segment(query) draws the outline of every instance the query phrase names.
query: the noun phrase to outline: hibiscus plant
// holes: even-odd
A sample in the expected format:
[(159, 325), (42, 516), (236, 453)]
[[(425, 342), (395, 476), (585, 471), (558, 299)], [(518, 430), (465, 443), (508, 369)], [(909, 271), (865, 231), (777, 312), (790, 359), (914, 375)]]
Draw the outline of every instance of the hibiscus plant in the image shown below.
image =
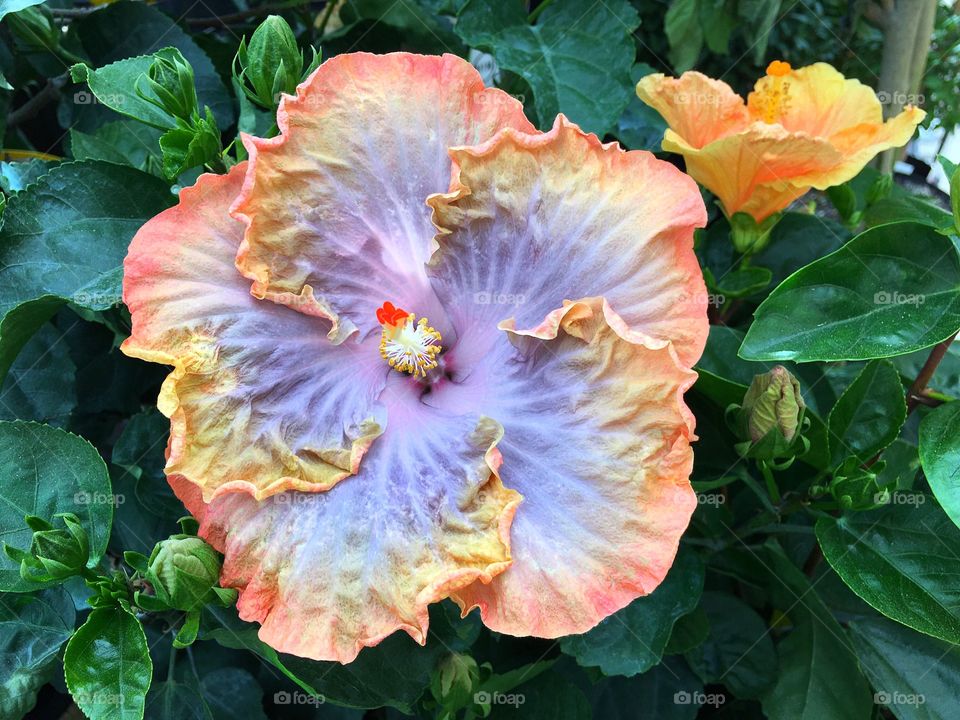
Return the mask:
[[(953, 341), (960, 327), (960, 176), (941, 86), (918, 77), (894, 92), (825, 61), (823, 40), (803, 36), (814, 9), (761, 3), (426, 0), (253, 3), (0, 0), (0, 67), (6, 118), (0, 190), (0, 719), (77, 717), (101, 720), (260, 718), (808, 718), (952, 718), (960, 677), (960, 362)], [(941, 54), (953, 21), (917, 0), (917, 48)], [(889, 83), (898, 27), (887, 17), (881, 85)], [(836, 30), (873, 57), (878, 41), (838, 24)], [(942, 157), (927, 149), (940, 126)], [(938, 92), (928, 115), (921, 89)]]

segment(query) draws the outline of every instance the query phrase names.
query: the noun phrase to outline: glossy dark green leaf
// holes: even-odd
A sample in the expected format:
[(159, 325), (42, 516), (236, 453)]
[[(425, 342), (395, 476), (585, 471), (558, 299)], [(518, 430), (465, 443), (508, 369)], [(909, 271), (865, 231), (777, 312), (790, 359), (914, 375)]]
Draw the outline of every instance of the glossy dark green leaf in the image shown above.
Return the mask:
[[(213, 720), (213, 716), (203, 697), (198, 690), (182, 682), (167, 680), (156, 684), (151, 687), (145, 701), (144, 720)], [(254, 708), (247, 708), (237, 716), (246, 717), (248, 713), (252, 717)]]
[(4, 214), (0, 237), (0, 361), (0, 379), (4, 376), (13, 359), (31, 335), (67, 301), (92, 310), (102, 310), (121, 302), (122, 263), (130, 240), (144, 222), (173, 203), (175, 199), (161, 180), (134, 169), (97, 161), (60, 164), (28, 189), (11, 197)]
[(758, 308), (740, 351), (742, 358), (757, 360), (829, 361), (881, 358), (910, 352), (935, 344), (960, 329), (960, 260), (951, 240), (928, 227), (914, 223), (895, 223), (867, 230), (830, 255), (803, 268), (779, 285)]
[(919, 457), (929, 484), (931, 488), (944, 510), (954, 523), (960, 526), (960, 402), (955, 401), (940, 406), (923, 418), (920, 427)]
[(772, 283), (779, 284), (795, 271), (835, 251), (850, 239), (851, 235), (846, 228), (832, 220), (812, 214), (796, 212), (785, 212), (771, 232), (769, 245), (751, 261), (756, 265), (768, 269), (773, 273)]
[(90, 720), (140, 720), (144, 713), (145, 698), (152, 678), (152, 665), (145, 636), (139, 621), (131, 614), (119, 608), (93, 610), (85, 622), (67, 644), (64, 660), (66, 684), (76, 704)]
[(669, 58), (676, 72), (680, 73), (692, 69), (702, 49), (703, 35), (700, 18), (700, 5), (699, 0), (671, 0), (664, 21), (664, 31), (670, 44), (670, 53)]
[(482, 2), (467, 3), (461, 10), (455, 29), (467, 43), (491, 51), (502, 69), (517, 73), (531, 86), (540, 127), (549, 128), (557, 114), (562, 112), (584, 129), (602, 136), (614, 125), (634, 93), (629, 72), (636, 54), (632, 32), (639, 24), (638, 12), (625, 0), (609, 0), (586, 9), (576, 0), (557, 0), (547, 5), (533, 25), (529, 24), (518, 3), (493, 12)]
[(835, 466), (850, 454), (865, 462), (880, 452), (896, 439), (906, 418), (906, 408), (903, 389), (899, 374), (891, 362), (878, 360), (868, 363), (840, 397), (828, 416), (829, 440), (832, 462)]
[(649, 595), (635, 600), (626, 607), (603, 620), (594, 628), (583, 634), (567, 636), (559, 641), (562, 651), (574, 657), (580, 665), (587, 667), (599, 667), (604, 674), (632, 676), (646, 671), (660, 661), (676, 620), (696, 608), (704, 581), (704, 567), (699, 557), (692, 551), (682, 548), (664, 581)]
[(952, 720), (956, 715), (956, 689), (960, 684), (960, 648), (917, 632), (884, 618), (876, 617), (858, 620), (850, 624), (850, 633), (860, 664), (875, 690), (874, 700), (877, 705), (889, 707), (896, 717), (902, 720)]
[(41, 4), (42, 0), (0, 0), (0, 19), (10, 13), (19, 12), (19, 11), (29, 7)]
[(82, 132), (76, 129), (70, 130), (70, 146), (73, 157), (77, 160), (102, 160), (117, 164), (128, 165), (148, 172), (153, 167), (159, 167), (160, 159), (159, 143), (160, 131), (132, 120), (116, 120), (105, 124), (90, 132)]
[(856, 656), (843, 629), (820, 598), (802, 571), (775, 545), (769, 544), (762, 562), (769, 575), (767, 585), (775, 605), (793, 621), (794, 629), (777, 645), (778, 675), (776, 683), (762, 697), (763, 710), (770, 720), (820, 720), (824, 718), (851, 720), (866, 720), (871, 717), (872, 703), (868, 686), (856, 663)]
[[(80, 42), (94, 67), (100, 68), (116, 61), (137, 56), (148, 56), (164, 47), (177, 47), (193, 68), (200, 107), (209, 106), (221, 127), (228, 127), (234, 120), (233, 101), (214, 65), (193, 39), (189, 36), (169, 17), (154, 6), (139, 2), (116, 2), (71, 24), (69, 35)], [(125, 99), (121, 104), (128, 105), (137, 102), (136, 94), (126, 75), (122, 81), (118, 79), (107, 93), (119, 93)], [(122, 34), (118, 36), (118, 28), (123, 28)]]
[(855, 593), (881, 613), (909, 627), (953, 643), (960, 641), (960, 588), (954, 580), (960, 551), (960, 531), (929, 495), (895, 495), (892, 504), (875, 511), (848, 514), (838, 518), (822, 518), (816, 525), (817, 536), (826, 559), (843, 580)]
[[(26, 552), (30, 547), (32, 534), (24, 521), (25, 515), (33, 515), (49, 520), (57, 513), (72, 512), (78, 516), (89, 537), (90, 555), (88, 566), (94, 566), (104, 553), (109, 535), (113, 511), (113, 498), (105, 464), (95, 449), (82, 438), (49, 426), (20, 421), (8, 422), (0, 422), (0, 503), (0, 539), (11, 546)], [(38, 586), (21, 578), (18, 565), (3, 554), (0, 558), (0, 590), (23, 592)]]
[(732, 595), (715, 592), (704, 593), (701, 603), (710, 624), (710, 634), (706, 642), (685, 655), (691, 667), (705, 683), (725, 684), (738, 698), (757, 698), (777, 680), (777, 657), (767, 624), (750, 606)]
[(488, 696), (491, 710), (488, 720), (515, 720), (519, 717), (529, 720), (590, 720), (592, 716), (590, 705), (582, 691), (562, 677), (551, 673), (544, 673), (508, 692), (486, 693), (482, 691), (474, 696), (483, 695)]
[(9, 162), (0, 162), (0, 187), (5, 193), (10, 194), (22, 191), (30, 184), (36, 181), (58, 163), (34, 158), (29, 160)]
[(594, 719), (599, 720), (692, 720), (697, 717), (702, 707), (707, 711), (722, 707), (728, 699), (721, 694), (714, 692), (706, 693), (702, 683), (681, 658), (671, 657), (644, 673), (630, 678), (620, 677), (611, 677), (593, 686), (591, 698)]
[(679, 618), (673, 626), (669, 640), (664, 650), (664, 655), (682, 654), (690, 651), (700, 646), (708, 638), (710, 631), (709, 620), (701, 605), (689, 613)]
[(203, 693), (203, 699), (210, 711), (213, 720), (233, 720), (239, 717), (251, 720), (268, 720), (262, 708), (263, 691), (255, 677), (245, 670), (240, 668), (227, 667), (215, 669), (205, 674), (201, 681), (201, 689)]
[[(666, 126), (665, 122), (658, 112), (639, 99), (634, 93), (613, 131), (622, 146), (630, 150), (638, 150), (659, 151)], [(631, 83), (636, 84), (642, 77), (656, 71), (651, 66), (643, 64), (636, 64), (631, 71)]]
[(0, 390), (0, 420), (32, 420), (61, 426), (76, 406), (75, 377), (76, 367), (69, 353), (67, 343), (63, 341), (63, 335), (53, 324), (46, 324), (29, 340), (12, 364)]
[(34, 705), (37, 691), (55, 670), (60, 649), (73, 633), (75, 622), (75, 610), (71, 596), (60, 586), (31, 595), (0, 594), (0, 718), (20, 718)]

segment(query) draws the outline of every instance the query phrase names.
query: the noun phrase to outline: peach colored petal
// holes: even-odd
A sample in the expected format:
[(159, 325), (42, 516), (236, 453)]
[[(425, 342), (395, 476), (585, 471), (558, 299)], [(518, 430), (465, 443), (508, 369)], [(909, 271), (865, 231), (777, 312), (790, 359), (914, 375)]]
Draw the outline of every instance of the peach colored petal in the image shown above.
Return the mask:
[(693, 230), (706, 224), (705, 209), (697, 185), (673, 166), (644, 151), (624, 152), (616, 143), (604, 144), (560, 115), (550, 132), (532, 135), (505, 129), (484, 145), (453, 149), (454, 173), (450, 193), (430, 197), (439, 248), (430, 263), (429, 274), (460, 338), (447, 359), (455, 366), (468, 367), (497, 336), (496, 323), (512, 316), (519, 326), (534, 325), (567, 298), (602, 294), (635, 331), (642, 332), (663, 345), (671, 342), (684, 363), (691, 366), (702, 353), (707, 334), (706, 290), (693, 247)]
[(518, 102), (500, 90), (485, 88), (478, 72), (468, 62), (451, 54), (440, 57), (398, 53), (380, 56), (356, 53), (336, 56), (322, 64), (298, 89), (296, 97), (284, 97), (277, 117), (281, 135), (270, 140), (243, 137), (251, 158), (247, 178), (232, 211), (248, 225), (237, 259), (238, 268), (253, 281), (254, 294), (274, 300), (300, 296), (309, 285), (318, 301), (314, 313), (330, 316), (338, 325), (337, 342), (358, 327), (362, 336), (379, 331), (374, 312), (385, 299), (429, 319), (446, 336), (443, 313), (427, 281), (423, 267), (433, 250), (433, 230), (424, 198), (448, 188), (450, 176), (449, 146), (480, 143), (505, 126), (533, 132)]
[(125, 262), (124, 299), (132, 314), (133, 330), (121, 348), (127, 355), (174, 366), (164, 385), (157, 405), (172, 421), (166, 473), (182, 475), (201, 488), (206, 499), (239, 488), (260, 498), (291, 488), (312, 491), (324, 490), (357, 470), (361, 457), (385, 424), (384, 411), (377, 401), (388, 371), (380, 359), (375, 338), (363, 345), (352, 342), (333, 347), (326, 339), (331, 323), (278, 304), (256, 300), (249, 293), (249, 282), (236, 271), (234, 259), (244, 227), (226, 213), (242, 184), (245, 167), (237, 166), (227, 176), (202, 175), (195, 186), (182, 190), (179, 204), (147, 222), (133, 239)]
[(839, 166), (844, 158), (827, 140), (789, 131), (779, 126), (756, 122), (742, 132), (719, 139), (700, 149), (691, 147), (671, 130), (667, 130), (663, 143), (664, 150), (681, 153), (685, 159), (688, 173), (717, 196), (728, 216), (738, 212), (750, 212), (759, 222), (772, 213), (781, 210), (810, 187), (809, 179), (831, 168)]
[(712, 79), (696, 71), (685, 72), (680, 78), (667, 77), (659, 73), (644, 76), (639, 82), (636, 89), (639, 98), (658, 111), (671, 129), (691, 147), (700, 148), (721, 137), (742, 131), (750, 123), (751, 119), (743, 100), (724, 82)]
[(484, 623), (493, 630), (509, 634), (554, 637), (585, 631), (605, 617), (656, 588), (668, 571), (697, 501), (688, 480), (692, 465), (693, 416), (682, 400), (697, 375), (682, 365), (673, 349), (632, 331), (602, 298), (586, 298), (551, 312), (536, 328), (518, 331), (504, 328), (516, 348), (482, 367), (499, 385), (489, 408), (504, 424), (502, 478), (525, 497), (514, 521), (511, 537), (513, 565), (491, 581), (481, 578), (451, 595), (465, 612), (479, 606)]
[(472, 581), (489, 582), (510, 565), (509, 527), (521, 496), (502, 485), (497, 472), (501, 459), (496, 447), (503, 429), (492, 419), (459, 417), (433, 410), (427, 418), (421, 408), (419, 424), (393, 423), (364, 458), (358, 476), (324, 493), (283, 493), (259, 503), (246, 493), (229, 493), (205, 506), (190, 483), (175, 475), (169, 478), (175, 490), (201, 522), (200, 534), (225, 555), (221, 585), (240, 589), (238, 607), (241, 618), (261, 623), (260, 638), (276, 650), (319, 660), (352, 661), (363, 647), (374, 645), (400, 628), (424, 645), (428, 628), (427, 607)]

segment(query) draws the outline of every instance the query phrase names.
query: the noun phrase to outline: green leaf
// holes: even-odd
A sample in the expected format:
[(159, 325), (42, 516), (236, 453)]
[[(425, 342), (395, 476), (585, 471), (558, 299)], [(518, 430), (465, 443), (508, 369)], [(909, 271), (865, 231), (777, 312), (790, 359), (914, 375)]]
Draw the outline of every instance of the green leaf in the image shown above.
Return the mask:
[(63, 424), (76, 405), (76, 394), (74, 385), (76, 366), (71, 358), (61, 332), (52, 324), (46, 324), (28, 341), (11, 366), (0, 391), (0, 420), (31, 420), (59, 425)]
[(702, 607), (698, 606), (690, 613), (679, 618), (673, 626), (669, 640), (664, 650), (664, 656), (686, 653), (700, 646), (708, 638), (710, 631), (710, 626), (708, 618)]
[(684, 654), (691, 667), (706, 684), (725, 684), (738, 698), (757, 698), (777, 680), (777, 656), (766, 623), (751, 607), (732, 595), (715, 592), (704, 593), (701, 603), (709, 622), (710, 632), (707, 641), (694, 650)]
[(863, 461), (873, 458), (896, 439), (906, 418), (906, 407), (899, 373), (890, 361), (878, 360), (869, 363), (842, 394), (828, 416), (829, 440), (833, 465), (839, 464), (847, 455), (853, 455)]
[[(638, 150), (659, 151), (664, 133), (667, 127), (665, 122), (658, 112), (639, 99), (634, 91), (626, 108), (617, 123), (614, 133), (623, 146), (631, 150)], [(651, 66), (644, 64), (636, 64), (631, 71), (631, 84), (635, 86), (643, 76), (656, 71)]]
[[(145, 716), (151, 720), (214, 720), (211, 712), (200, 693), (189, 685), (171, 680), (152, 685), (146, 699)], [(245, 717), (248, 712), (243, 712), (238, 716)]]
[(574, 657), (580, 665), (587, 667), (599, 667), (604, 674), (632, 676), (648, 670), (660, 661), (675, 622), (696, 607), (704, 582), (704, 569), (702, 561), (693, 551), (682, 549), (665, 579), (650, 595), (636, 599), (625, 608), (601, 621), (597, 626), (583, 634), (564, 637), (559, 641), (562, 651)]
[(119, 608), (93, 610), (84, 624), (69, 641), (64, 657), (66, 684), (76, 704), (90, 720), (139, 720), (143, 717), (145, 698), (152, 676), (152, 665), (145, 635), (139, 621), (131, 614)]
[(953, 218), (952, 214), (935, 205), (900, 188), (895, 187), (893, 191), (889, 196), (879, 200), (869, 206), (864, 213), (863, 219), (867, 227), (871, 228), (895, 222), (909, 221), (925, 225), (942, 233), (955, 231)]
[(873, 359), (908, 353), (938, 343), (960, 329), (960, 260), (951, 240), (928, 227), (912, 223), (897, 223), (866, 230), (837, 251), (792, 274), (760, 305), (739, 353), (743, 358), (757, 360), (795, 360), (799, 362)]
[(29, 7), (41, 4), (45, 0), (0, 0), (0, 19), (1, 19), (10, 13), (18, 12)]
[(37, 690), (45, 683), (55, 670), (60, 649), (73, 633), (75, 622), (75, 611), (72, 598), (61, 586), (32, 595), (0, 594), (0, 718), (19, 718), (28, 712), (35, 703)]
[[(32, 535), (23, 519), (28, 514), (50, 520), (55, 513), (70, 512), (77, 514), (88, 535), (90, 545), (88, 567), (95, 567), (104, 553), (109, 535), (113, 511), (111, 488), (105, 465), (96, 450), (86, 440), (61, 430), (33, 422), (0, 422), (0, 501), (0, 536), (6, 544), (23, 551), (29, 551)], [(38, 584), (25, 581), (20, 576), (19, 567), (4, 555), (0, 561), (0, 590), (22, 592), (36, 588)]]
[(32, 158), (28, 160), (9, 162), (0, 162), (0, 187), (7, 194), (15, 193), (23, 190), (31, 183), (35, 182), (58, 163)]
[(960, 642), (960, 589), (954, 579), (960, 550), (960, 531), (930, 497), (922, 495), (893, 495), (893, 504), (874, 511), (848, 514), (838, 518), (821, 518), (816, 525), (816, 533), (826, 559), (848, 587), (879, 612), (909, 627), (952, 643)]
[(920, 462), (932, 490), (946, 513), (956, 525), (960, 526), (960, 402), (954, 401), (940, 406), (925, 416), (921, 422), (919, 433), (920, 442), (919, 449)]
[(726, 699), (719, 693), (705, 693), (703, 685), (697, 677), (680, 658), (670, 657), (645, 673), (631, 678), (617, 677), (608, 678), (594, 686), (592, 695), (593, 717), (597, 720), (694, 720), (703, 706), (714, 709), (723, 705)]
[(640, 23), (637, 11), (625, 0), (611, 0), (586, 8), (576, 0), (557, 0), (546, 6), (534, 25), (529, 25), (521, 11), (505, 9), (492, 11), (479, 2), (468, 3), (460, 12), (455, 30), (469, 44), (488, 50), (494, 55), (501, 69), (518, 73), (533, 90), (535, 108), (542, 127), (549, 127), (558, 113), (562, 112), (588, 132), (595, 132), (601, 137), (615, 124), (634, 93), (629, 72), (636, 54), (632, 33)]
[(78, 105), (91, 105), (98, 102), (116, 112), (137, 121), (159, 129), (168, 130), (175, 126), (175, 119), (159, 107), (141, 98), (135, 91), (137, 79), (147, 73), (154, 60), (152, 54), (122, 59), (95, 69), (82, 64), (74, 65), (71, 69), (72, 80), (77, 83), (86, 82), (91, 92), (79, 91), (74, 95), (74, 103)]
[(758, 65), (762, 64), (765, 57), (771, 30), (776, 23), (780, 12), (781, 0), (742, 0), (738, 6), (738, 10), (743, 20), (748, 45), (753, 54), (753, 62)]
[(670, 4), (665, 16), (664, 30), (670, 46), (669, 59), (676, 73), (681, 73), (693, 68), (699, 56), (703, 43), (703, 33), (700, 20), (699, 0), (671, 0)]
[(489, 720), (515, 720), (519, 717), (529, 720), (589, 720), (592, 716), (589, 702), (581, 690), (561, 676), (553, 673), (544, 673), (534, 679), (519, 686), (516, 690), (497, 694), (478, 692), (473, 697), (488, 695), (492, 710), (488, 717)]
[(862, 668), (876, 691), (874, 696), (875, 704), (889, 706), (899, 720), (951, 720), (956, 717), (956, 689), (960, 683), (960, 650), (956, 646), (913, 631), (881, 617), (858, 620), (850, 624), (850, 633)]
[(159, 164), (160, 160), (158, 151), (160, 134), (158, 130), (130, 120), (117, 120), (106, 123), (89, 133), (82, 132), (74, 128), (70, 130), (70, 146), (73, 157), (78, 160), (103, 160), (112, 163), (131, 166), (148, 172)]
[(431, 606), (431, 633), (426, 647), (417, 646), (406, 634), (393, 634), (374, 647), (364, 649), (355, 661), (347, 665), (331, 662), (319, 662), (284, 654), (278, 654), (257, 637), (258, 625), (238, 620), (235, 609), (216, 608), (208, 605), (204, 609), (200, 639), (212, 639), (227, 647), (252, 651), (277, 668), (309, 694), (324, 696), (328, 702), (359, 708), (374, 708), (387, 705), (409, 713), (424, 690), (429, 686), (432, 672), (439, 658), (448, 652), (455, 641), (436, 632), (442, 624), (438, 619), (441, 607)]
[(255, 677), (245, 670), (240, 668), (227, 667), (215, 669), (203, 675), (201, 682), (204, 701), (210, 709), (213, 720), (234, 720), (241, 717), (247, 720), (268, 720), (262, 708), (263, 690)]
[[(191, 37), (184, 32), (171, 18), (152, 6), (141, 2), (122, 1), (111, 4), (72, 23), (67, 36), (82, 44), (94, 67), (99, 68), (131, 57), (141, 62), (140, 71), (145, 72), (153, 58), (138, 58), (134, 56), (148, 56), (165, 47), (176, 47), (193, 68), (200, 109), (209, 105), (221, 127), (227, 127), (234, 121), (234, 107), (233, 100), (212, 62)], [(138, 99), (131, 82), (133, 67), (129, 65), (121, 74), (118, 67), (111, 71), (111, 88), (106, 91), (124, 98), (123, 105), (145, 102)], [(123, 28), (122, 39), (118, 39), (117, 28)]]
[(769, 571), (768, 585), (774, 603), (794, 621), (795, 628), (777, 645), (779, 672), (776, 684), (762, 697), (762, 706), (768, 720), (820, 720), (824, 718), (842, 718), (846, 720), (866, 720), (871, 717), (872, 705), (868, 687), (855, 662), (856, 657), (842, 628), (811, 586), (805, 575), (774, 545), (768, 544), (764, 567)]
[(0, 360), (0, 379), (4, 376), (15, 356), (33, 333), (67, 301), (91, 310), (104, 310), (121, 300), (122, 264), (130, 239), (144, 222), (173, 203), (175, 199), (163, 181), (134, 169), (97, 161), (65, 163), (53, 169), (36, 183), (9, 199), (0, 231)]
[(728, 299), (732, 299), (750, 296), (766, 288), (772, 280), (772, 272), (767, 268), (756, 266), (734, 270), (727, 273), (717, 281), (717, 291)]
[(773, 274), (773, 283), (779, 284), (796, 270), (840, 248), (852, 236), (848, 230), (834, 221), (811, 214), (786, 211), (771, 231), (769, 245), (751, 261), (757, 265), (770, 269)]

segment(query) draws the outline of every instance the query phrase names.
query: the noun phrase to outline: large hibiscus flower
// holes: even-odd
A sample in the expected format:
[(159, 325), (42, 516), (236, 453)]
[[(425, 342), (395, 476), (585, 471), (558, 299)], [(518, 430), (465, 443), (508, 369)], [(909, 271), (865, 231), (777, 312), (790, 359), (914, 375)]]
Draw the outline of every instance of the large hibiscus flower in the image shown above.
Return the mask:
[(240, 616), (261, 622), (261, 638), (280, 651), (345, 662), (401, 627), (420, 643), (426, 640), (428, 604), (449, 597), (499, 632), (553, 637), (583, 631), (658, 585), (669, 568), (696, 501), (689, 484), (693, 417), (682, 401), (707, 336), (705, 287), (692, 249), (692, 230), (706, 221), (695, 182), (652, 155), (603, 144), (560, 116), (550, 132), (536, 133), (513, 98), (484, 86), (477, 72), (459, 57), (348, 54), (327, 61), (280, 107), (276, 139), (243, 138), (251, 159), (224, 176), (206, 175), (136, 235), (126, 261), (124, 295), (134, 322), (124, 353), (173, 366), (158, 404), (172, 422), (166, 471), (172, 486), (201, 524), (200, 534), (225, 554), (221, 583), (240, 590)]

